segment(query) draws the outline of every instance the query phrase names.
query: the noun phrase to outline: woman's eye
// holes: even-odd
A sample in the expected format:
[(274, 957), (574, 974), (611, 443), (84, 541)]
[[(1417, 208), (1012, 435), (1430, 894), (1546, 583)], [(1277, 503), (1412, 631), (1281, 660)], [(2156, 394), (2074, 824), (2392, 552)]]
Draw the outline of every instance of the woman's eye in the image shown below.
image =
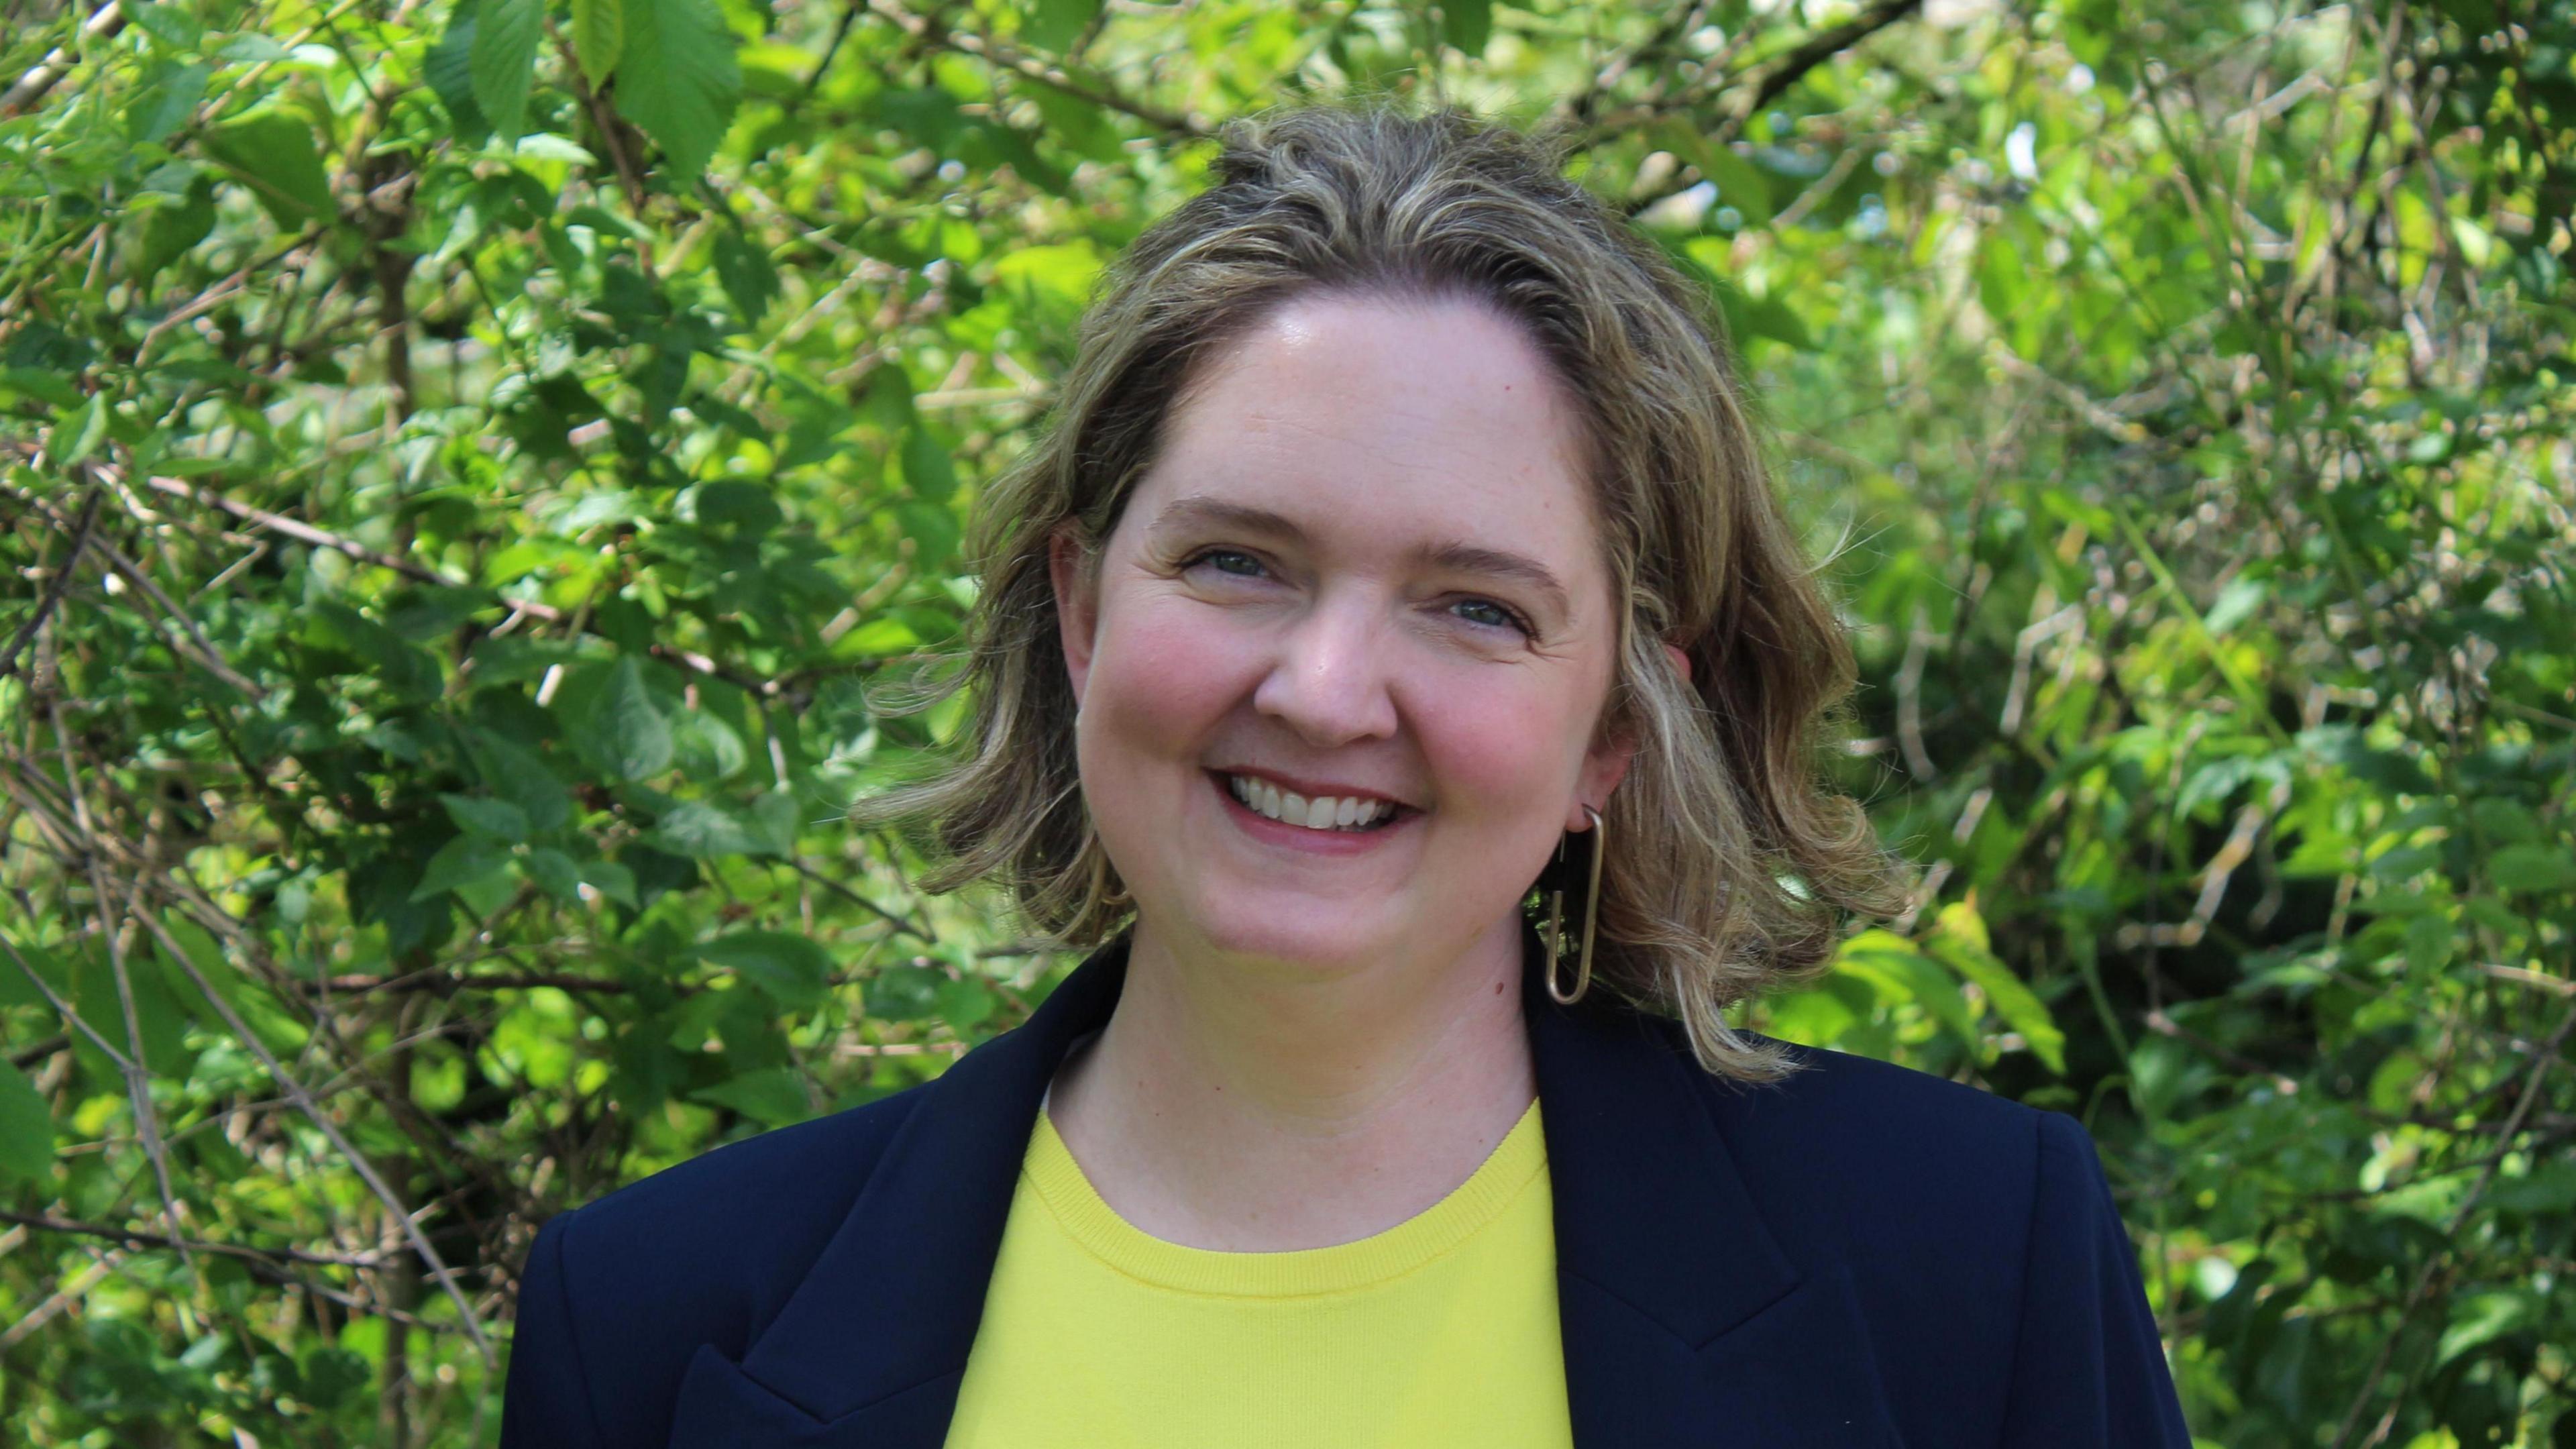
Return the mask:
[[(1252, 578), (1261, 576), (1266, 568), (1256, 556), (1239, 549), (1219, 547), (1202, 550), (1188, 557), (1181, 566), (1184, 570), (1196, 568), (1204, 564), (1217, 566), (1220, 573), (1233, 577)], [(1535, 637), (1535, 631), (1522, 615), (1505, 605), (1490, 599), (1461, 600), (1457, 608), (1484, 611), (1481, 616), (1469, 616), (1471, 621), (1487, 627), (1514, 630), (1527, 637)], [(1240, 566), (1227, 566), (1228, 559)]]
[(1490, 626), (1514, 629), (1528, 635), (1531, 631), (1525, 620), (1516, 612), (1501, 604), (1490, 600), (1472, 599), (1460, 602), (1460, 608), (1489, 611), (1492, 616)]
[[(1228, 548), (1217, 548), (1203, 551), (1193, 557), (1185, 564), (1185, 568), (1222, 559), (1239, 560), (1250, 565), (1257, 570), (1260, 566), (1259, 561), (1249, 554), (1242, 551)], [(1220, 571), (1242, 577), (1252, 576), (1237, 570), (1221, 568)]]

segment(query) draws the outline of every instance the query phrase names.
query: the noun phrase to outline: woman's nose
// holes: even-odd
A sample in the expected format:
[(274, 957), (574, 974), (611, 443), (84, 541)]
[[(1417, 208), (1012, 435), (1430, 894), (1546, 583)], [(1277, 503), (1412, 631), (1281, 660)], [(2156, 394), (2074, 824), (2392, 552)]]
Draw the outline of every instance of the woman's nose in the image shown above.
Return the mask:
[(1390, 736), (1395, 730), (1396, 712), (1388, 676), (1390, 660), (1380, 614), (1355, 596), (1321, 602), (1297, 615), (1277, 637), (1277, 653), (1253, 700), (1256, 709), (1294, 728), (1310, 744), (1326, 746), (1362, 738)]

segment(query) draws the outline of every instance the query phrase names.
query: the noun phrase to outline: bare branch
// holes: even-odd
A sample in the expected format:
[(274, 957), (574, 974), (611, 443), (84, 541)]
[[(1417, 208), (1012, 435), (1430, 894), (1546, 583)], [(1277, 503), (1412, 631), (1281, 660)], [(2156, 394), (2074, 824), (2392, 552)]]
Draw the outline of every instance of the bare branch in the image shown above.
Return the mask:
[[(67, 75), (76, 58), (65, 49), (55, 48), (36, 66), (23, 73), (0, 98), (0, 121), (24, 114), (48, 93)], [(124, 28), (126, 19), (118, 0), (108, 0), (80, 26), (84, 39), (93, 42), (111, 38)]]

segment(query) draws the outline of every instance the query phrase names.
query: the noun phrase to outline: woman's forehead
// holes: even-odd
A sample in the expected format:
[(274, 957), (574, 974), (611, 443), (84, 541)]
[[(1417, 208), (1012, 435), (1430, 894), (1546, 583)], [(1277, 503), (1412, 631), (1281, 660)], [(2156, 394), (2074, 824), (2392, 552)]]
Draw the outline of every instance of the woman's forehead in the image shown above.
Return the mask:
[(1168, 421), (1171, 434), (1228, 437), (1244, 427), (1282, 429), (1295, 441), (1327, 447), (1339, 438), (1378, 448), (1411, 437), (1476, 451), (1504, 451), (1537, 442), (1563, 447), (1573, 442), (1570, 388), (1521, 325), (1489, 305), (1461, 297), (1417, 298), (1367, 293), (1325, 292), (1298, 296), (1271, 308), (1209, 358)]
[(1266, 511), (1314, 527), (1337, 518), (1382, 529), (1430, 530), (1484, 544), (1569, 529), (1580, 540), (1590, 519), (1570, 411), (1546, 360), (1512, 323), (1466, 303), (1381, 303), (1372, 298), (1326, 298), (1288, 304), (1236, 342), (1187, 395), (1167, 423), (1157, 457), (1126, 512), (1151, 525), (1173, 504), (1190, 501), (1181, 521), (1214, 522), (1210, 502)]

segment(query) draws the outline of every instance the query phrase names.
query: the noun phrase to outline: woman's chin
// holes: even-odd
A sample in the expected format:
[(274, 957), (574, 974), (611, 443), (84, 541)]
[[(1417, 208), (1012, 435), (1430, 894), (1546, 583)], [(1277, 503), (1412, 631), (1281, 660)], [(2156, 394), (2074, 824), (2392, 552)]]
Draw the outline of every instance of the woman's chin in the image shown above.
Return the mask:
[(1211, 952), (1234, 960), (1272, 962), (1328, 975), (1383, 957), (1388, 945), (1403, 933), (1377, 929), (1346, 900), (1297, 900), (1284, 893), (1257, 904), (1239, 900), (1201, 915), (1194, 932)]

